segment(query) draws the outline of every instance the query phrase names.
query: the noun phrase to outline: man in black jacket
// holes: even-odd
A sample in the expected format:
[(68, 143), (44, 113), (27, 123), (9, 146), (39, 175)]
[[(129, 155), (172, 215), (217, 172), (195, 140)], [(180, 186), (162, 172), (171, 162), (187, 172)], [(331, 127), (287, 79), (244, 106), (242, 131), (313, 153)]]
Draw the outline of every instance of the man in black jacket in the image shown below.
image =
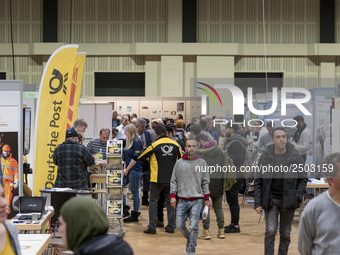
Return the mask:
[(182, 157), (181, 149), (177, 142), (172, 140), (166, 136), (166, 127), (163, 125), (157, 125), (155, 129), (157, 140), (144, 150), (142, 154), (138, 156), (138, 160), (145, 160), (150, 157), (150, 190), (149, 223), (148, 229), (143, 232), (147, 234), (156, 234), (156, 224), (157, 204), (161, 191), (164, 191), (165, 200), (167, 204), (168, 225), (165, 232), (174, 233), (175, 223), (175, 211), (170, 204), (170, 181), (175, 163), (179, 159)]
[(268, 146), (267, 149), (261, 156), (258, 163), (259, 171), (255, 179), (255, 210), (260, 215), (264, 209), (266, 214), (265, 249), (265, 254), (274, 254), (274, 245), (278, 222), (278, 214), (280, 214), (280, 235), (279, 254), (287, 254), (290, 241), (291, 226), (293, 221), (295, 209), (299, 208), (307, 182), (307, 175), (304, 169), (304, 162), (301, 156), (287, 140), (287, 134), (284, 128), (279, 127), (274, 129), (273, 134), (273, 144)]
[(55, 182), (54, 187), (63, 188), (68, 188), (75, 189), (86, 190), (88, 186), (87, 183), (87, 167), (95, 166), (95, 161), (93, 156), (87, 148), (79, 143), (78, 142), (78, 133), (73, 129), (69, 129), (66, 133), (66, 141), (59, 145), (55, 150), (53, 156), (53, 163), (58, 166), (58, 170), (57, 177)]
[(244, 178), (240, 170), (241, 167), (245, 161), (246, 157), (246, 152), (248, 144), (248, 141), (238, 133), (239, 128), (239, 124), (232, 124), (228, 121), (225, 132), (226, 136), (226, 140), (224, 144), (224, 149), (228, 154), (228, 156), (232, 159), (237, 171), (236, 176), (236, 182), (231, 188), (231, 189), (226, 191), (226, 196), (230, 211), (231, 215), (231, 224), (225, 227), (225, 233), (240, 233), (239, 220), (240, 213), (240, 209), (238, 201), (238, 194), (242, 184)]
[(113, 111), (112, 114), (112, 128), (116, 128), (120, 125), (120, 121), (117, 117), (118, 115), (117, 111)]
[[(210, 182), (209, 186), (210, 196), (216, 217), (218, 228), (218, 232), (217, 237), (221, 239), (225, 239), (224, 228), (224, 216), (222, 207), (223, 191), (223, 172), (217, 168), (219, 167), (223, 167), (224, 160), (224, 156), (222, 151), (214, 140), (210, 142), (206, 135), (202, 134), (198, 134), (195, 139), (200, 143), (200, 148), (197, 152), (198, 156), (206, 161), (208, 167), (210, 167)], [(210, 210), (206, 219), (202, 221), (204, 230), (203, 229), (203, 234), (198, 238), (202, 239), (207, 240), (211, 239), (211, 235), (209, 230), (210, 224)]]
[[(148, 193), (150, 189), (150, 166), (148, 161), (143, 161), (143, 188), (142, 205), (149, 205), (148, 197), (149, 197)], [(143, 142), (143, 147), (146, 148), (150, 146), (152, 142), (151, 141), (151, 137), (150, 133), (145, 130), (146, 126), (146, 120), (142, 118), (138, 118), (136, 123), (137, 131), (139, 136)]]

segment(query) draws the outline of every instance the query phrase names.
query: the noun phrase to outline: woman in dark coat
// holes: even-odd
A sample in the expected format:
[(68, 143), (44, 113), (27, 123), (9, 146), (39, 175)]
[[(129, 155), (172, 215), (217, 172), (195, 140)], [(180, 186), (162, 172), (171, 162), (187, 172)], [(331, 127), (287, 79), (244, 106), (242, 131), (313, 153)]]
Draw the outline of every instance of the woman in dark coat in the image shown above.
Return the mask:
[(112, 234), (108, 234), (109, 224), (104, 211), (97, 203), (90, 198), (82, 197), (74, 198), (67, 201), (62, 207), (60, 211), (60, 218), (59, 216), (60, 225), (58, 231), (60, 232), (65, 247), (73, 251), (75, 255), (93, 255), (98, 254), (103, 255), (120, 254), (118, 255), (133, 254), (132, 250), (128, 244), (120, 238)]

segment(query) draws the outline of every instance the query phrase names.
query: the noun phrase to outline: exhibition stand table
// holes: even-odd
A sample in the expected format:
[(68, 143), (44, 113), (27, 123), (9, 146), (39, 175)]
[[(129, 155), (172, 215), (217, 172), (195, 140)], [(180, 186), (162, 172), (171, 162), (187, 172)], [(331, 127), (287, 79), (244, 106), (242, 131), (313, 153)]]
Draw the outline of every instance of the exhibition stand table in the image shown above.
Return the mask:
[(46, 197), (46, 206), (53, 206), (55, 213), (51, 220), (51, 224), (56, 224), (57, 220), (59, 216), (60, 210), (63, 204), (68, 200), (73, 197), (81, 197), (85, 196), (88, 197), (92, 197), (92, 191), (83, 190), (79, 190), (67, 188), (54, 188), (52, 189), (46, 189), (40, 190), (42, 196)]
[(306, 188), (307, 189), (313, 189), (313, 195), (316, 196), (316, 195), (321, 193), (323, 189), (327, 189), (331, 187), (327, 181), (326, 184), (324, 180), (316, 180), (312, 179), (311, 181), (307, 183)]
[[(299, 214), (300, 216), (302, 212), (307, 203), (313, 198), (327, 189), (330, 188), (330, 185), (323, 180), (322, 181), (313, 179), (310, 179), (306, 186), (306, 193), (304, 193), (303, 198), (301, 205), (299, 209)], [(313, 189), (313, 193), (308, 192), (309, 189)]]
[(23, 220), (13, 219), (11, 221), (16, 227), (19, 231), (33, 231), (34, 233), (37, 231), (41, 232), (44, 227), (49, 220), (51, 220), (51, 218), (54, 214), (54, 210), (51, 210), (46, 213), (43, 216), (40, 220), (36, 221), (36, 223), (32, 223), (32, 221), (27, 221)]
[(308, 183), (306, 187), (308, 190), (308, 188), (319, 189), (326, 189), (330, 188), (330, 185), (327, 183), (322, 183), (318, 184), (312, 183)]
[(51, 240), (51, 235), (49, 234), (19, 234), (18, 237), (20, 246), (21, 254), (24, 255), (41, 255), (48, 246), (48, 245)]

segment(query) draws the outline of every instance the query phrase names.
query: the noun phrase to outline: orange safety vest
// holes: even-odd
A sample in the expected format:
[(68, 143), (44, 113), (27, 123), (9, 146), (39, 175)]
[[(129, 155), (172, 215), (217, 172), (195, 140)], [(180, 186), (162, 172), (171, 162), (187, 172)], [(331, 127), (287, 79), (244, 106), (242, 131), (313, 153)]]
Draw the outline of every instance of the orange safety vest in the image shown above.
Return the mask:
[(10, 182), (11, 184), (15, 180), (19, 179), (18, 163), (17, 162), (13, 157), (12, 159), (12, 154), (10, 154), (10, 156), (6, 159), (2, 157), (1, 156), (1, 161), (3, 176), (3, 182), (6, 183)]

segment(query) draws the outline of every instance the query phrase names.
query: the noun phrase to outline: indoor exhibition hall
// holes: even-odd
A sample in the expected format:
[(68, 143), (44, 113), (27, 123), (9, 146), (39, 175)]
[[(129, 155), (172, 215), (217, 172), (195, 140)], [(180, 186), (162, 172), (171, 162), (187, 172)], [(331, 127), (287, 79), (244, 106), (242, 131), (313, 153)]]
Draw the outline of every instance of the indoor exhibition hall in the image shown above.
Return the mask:
[(91, 255), (228, 254), (334, 255), (340, 253), (340, 56), (340, 0), (28, 0), (0, 0), (0, 255)]

